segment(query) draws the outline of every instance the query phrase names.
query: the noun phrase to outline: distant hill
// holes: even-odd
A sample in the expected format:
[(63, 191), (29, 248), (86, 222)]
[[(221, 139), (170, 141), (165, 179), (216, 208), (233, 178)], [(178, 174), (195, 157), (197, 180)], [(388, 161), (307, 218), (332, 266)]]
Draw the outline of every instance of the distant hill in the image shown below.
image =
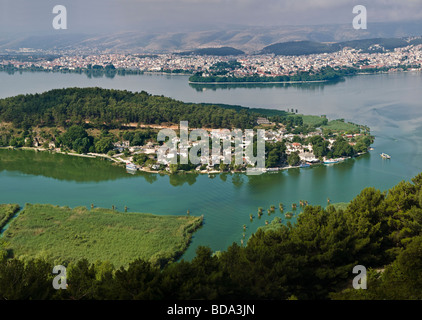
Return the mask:
[(202, 48), (190, 51), (181, 52), (178, 54), (183, 55), (207, 55), (220, 56), (241, 55), (245, 54), (245, 52), (231, 47), (221, 47), (217, 48)]
[(300, 55), (315, 54), (336, 52), (345, 48), (351, 48), (365, 52), (381, 52), (393, 50), (396, 48), (404, 47), (412, 44), (416, 45), (421, 43), (422, 39), (409, 40), (402, 38), (374, 38), (372, 39), (353, 40), (335, 43), (323, 43), (311, 41), (292, 41), (273, 44), (265, 47), (259, 52), (265, 54), (288, 55)]
[(334, 52), (340, 50), (336, 47), (328, 44), (310, 41), (288, 41), (290, 42), (277, 43), (263, 48), (260, 53), (269, 54), (273, 53), (277, 55), (302, 55), (313, 54)]
[(341, 49), (345, 47), (350, 47), (356, 49), (360, 49), (366, 52), (383, 51), (382, 48), (385, 50), (393, 50), (396, 48), (404, 47), (412, 44), (412, 41), (408, 41), (404, 39), (398, 38), (377, 38), (373, 39), (356, 40), (341, 42), (337, 44)]
[[(67, 34), (57, 33), (50, 35), (4, 37), (0, 35), (0, 50), (24, 48), (74, 50), (91, 53), (93, 49), (109, 52), (148, 53), (156, 53), (179, 52), (187, 51), (193, 48), (219, 48), (230, 47), (250, 53), (255, 53), (267, 46), (274, 44), (299, 40), (320, 43), (337, 43), (363, 39), (392, 38), (399, 38), (422, 35), (422, 21), (408, 22), (368, 23), (368, 30), (354, 30), (351, 24), (316, 25), (310, 26), (275, 26), (271, 27), (249, 26), (221, 26), (211, 30), (174, 32), (167, 33), (161, 32), (129, 31), (106, 34)], [(313, 44), (319, 50), (324, 47)]]

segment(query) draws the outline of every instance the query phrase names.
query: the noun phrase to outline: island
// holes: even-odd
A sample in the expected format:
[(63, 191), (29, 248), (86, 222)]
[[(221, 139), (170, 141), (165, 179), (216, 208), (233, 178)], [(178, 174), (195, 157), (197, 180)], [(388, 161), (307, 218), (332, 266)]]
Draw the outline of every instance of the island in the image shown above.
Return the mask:
[[(224, 83), (296, 83), (315, 82), (338, 81), (344, 80), (344, 76), (350, 76), (355, 75), (359, 72), (356, 68), (346, 67), (335, 69), (331, 67), (324, 67), (317, 71), (310, 70), (308, 71), (300, 71), (293, 74), (276, 75), (272, 75), (269, 73), (264, 75), (256, 73), (257, 74), (241, 76), (235, 73), (235, 71), (239, 66), (234, 62), (229, 62), (224, 64), (220, 63), (215, 69), (205, 72), (198, 72), (189, 77), (189, 82), (194, 83), (211, 84), (215, 83), (219, 84)], [(230, 66), (235, 63), (235, 68)]]
[[(105, 158), (118, 165), (126, 166), (130, 172), (138, 170), (171, 174), (185, 172), (207, 173), (224, 172), (243, 172), (254, 164), (247, 157), (241, 166), (233, 161), (229, 164), (223, 162), (224, 157), (222, 153), (215, 158), (199, 165), (157, 161), (157, 152), (164, 142), (157, 140), (158, 132), (163, 129), (172, 129), (178, 133), (180, 121), (188, 121), (190, 130), (199, 128), (223, 138), (225, 134), (223, 129), (265, 129), (265, 164), (266, 172), (295, 167), (305, 167), (317, 164), (332, 164), (366, 153), (374, 139), (367, 126), (347, 122), (343, 119), (330, 120), (324, 115), (319, 116), (299, 114), (298, 109), (277, 110), (263, 109), (221, 104), (202, 104), (186, 103), (162, 96), (153, 96), (144, 91), (137, 93), (127, 91), (96, 88), (69, 88), (52, 90), (41, 94), (21, 95), (0, 100), (0, 148), (23, 148), (37, 150), (43, 150), (77, 156)], [(192, 148), (193, 142), (190, 142), (188, 148)]]

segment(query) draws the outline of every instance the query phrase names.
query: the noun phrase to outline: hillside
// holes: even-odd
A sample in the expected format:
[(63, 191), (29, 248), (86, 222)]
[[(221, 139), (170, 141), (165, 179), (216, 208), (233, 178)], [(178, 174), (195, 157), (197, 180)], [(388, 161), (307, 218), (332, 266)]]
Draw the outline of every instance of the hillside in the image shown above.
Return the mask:
[(245, 52), (231, 47), (218, 47), (214, 48), (203, 48), (197, 49), (190, 51), (181, 52), (178, 54), (183, 55), (203, 55), (224, 56), (230, 56), (241, 55), (245, 54)]
[(39, 49), (55, 49), (72, 51), (76, 50), (90, 52), (94, 49), (108, 52), (147, 53), (191, 51), (199, 48), (232, 47), (250, 53), (254, 53), (269, 45), (297, 40), (329, 43), (362, 39), (381, 38), (397, 38), (421, 35), (422, 25), (420, 21), (406, 22), (370, 23), (367, 30), (354, 30), (351, 24), (344, 24), (301, 26), (275, 26), (271, 27), (255, 26), (226, 26), (200, 31), (183, 31), (173, 30), (168, 33), (136, 31), (119, 32), (107, 34), (64, 34), (19, 36), (7, 38), (0, 36), (0, 52), (6, 49), (32, 48)]
[(270, 54), (272, 53), (278, 55), (305, 55), (323, 53), (328, 53), (333, 52), (339, 50), (335, 46), (328, 44), (310, 41), (288, 41), (290, 42), (277, 43), (263, 48), (260, 53), (265, 54)]
[(263, 48), (260, 53), (265, 54), (288, 55), (303, 55), (327, 53), (335, 52), (343, 49), (344, 48), (350, 48), (363, 51), (364, 52), (381, 52), (394, 50), (396, 48), (404, 47), (410, 45), (416, 45), (421, 43), (421, 39), (415, 39), (409, 40), (401, 38), (374, 38), (372, 39), (368, 39), (354, 40), (335, 43), (323, 43), (312, 41), (292, 41), (272, 44)]

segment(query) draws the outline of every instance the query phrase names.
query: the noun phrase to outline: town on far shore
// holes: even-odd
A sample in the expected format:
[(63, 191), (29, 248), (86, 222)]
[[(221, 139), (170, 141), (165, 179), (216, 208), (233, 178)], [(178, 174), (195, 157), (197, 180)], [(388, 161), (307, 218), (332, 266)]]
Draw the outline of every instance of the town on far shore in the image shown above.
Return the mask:
[(87, 52), (81, 49), (51, 50), (28, 48), (10, 49), (0, 53), (0, 70), (9, 73), (31, 71), (73, 73), (85, 73), (89, 77), (124, 75), (148, 73), (189, 74), (189, 83), (224, 83), (261, 82), (266, 83), (339, 81), (347, 76), (385, 72), (421, 71), (422, 59), (422, 46), (420, 37), (410, 37), (403, 39), (373, 39), (347, 43), (337, 50), (325, 49), (320, 52), (307, 46), (314, 45), (324, 46), (325, 44), (298, 42), (310, 50), (283, 50), (287, 43), (277, 44), (251, 54), (231, 48), (210, 48), (193, 51), (156, 53), (104, 52), (99, 49)]

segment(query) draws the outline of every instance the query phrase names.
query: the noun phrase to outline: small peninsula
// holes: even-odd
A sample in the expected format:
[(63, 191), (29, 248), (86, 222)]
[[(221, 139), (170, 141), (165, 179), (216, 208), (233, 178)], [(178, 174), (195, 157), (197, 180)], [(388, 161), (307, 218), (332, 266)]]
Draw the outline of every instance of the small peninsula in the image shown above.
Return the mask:
[[(243, 172), (254, 164), (246, 157), (243, 164), (223, 163), (224, 155), (221, 153), (207, 162), (196, 165), (190, 162), (186, 164), (157, 161), (157, 152), (164, 142), (157, 140), (158, 132), (163, 129), (170, 129), (179, 132), (179, 122), (185, 121), (189, 122), (189, 130), (202, 129), (222, 139), (226, 136), (225, 130), (241, 129), (245, 139), (245, 129), (265, 129), (265, 171), (274, 171), (295, 167), (305, 167), (321, 163), (332, 164), (366, 153), (374, 139), (367, 126), (347, 122), (343, 119), (330, 120), (324, 115), (318, 116), (300, 114), (297, 109), (291, 108), (284, 110), (263, 109), (221, 104), (204, 104), (186, 103), (162, 96), (153, 96), (144, 91), (137, 93), (127, 91), (96, 88), (68, 88), (52, 90), (41, 94), (21, 95), (0, 100), (0, 147), (43, 150), (77, 156), (106, 158), (116, 164), (125, 166), (131, 171), (138, 170), (171, 174), (185, 172), (209, 173), (226, 172)], [(189, 142), (188, 148), (192, 148), (194, 142)]]

